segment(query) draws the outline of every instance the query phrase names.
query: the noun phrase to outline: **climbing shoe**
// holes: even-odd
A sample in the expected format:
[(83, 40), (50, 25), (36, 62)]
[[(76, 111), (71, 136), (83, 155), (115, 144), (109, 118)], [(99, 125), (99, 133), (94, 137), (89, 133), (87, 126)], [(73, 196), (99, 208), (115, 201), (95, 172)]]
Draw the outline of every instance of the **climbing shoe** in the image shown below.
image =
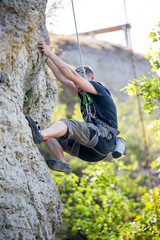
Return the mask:
[(39, 125), (38, 126), (38, 122), (33, 120), (29, 115), (25, 115), (26, 118), (28, 122), (32, 132), (33, 139), (36, 144), (40, 144), (43, 140), (43, 138), (40, 132), (41, 129)]
[(49, 168), (52, 170), (61, 172), (70, 173), (72, 172), (72, 168), (67, 164), (61, 161), (54, 158), (50, 159), (49, 158), (46, 162)]

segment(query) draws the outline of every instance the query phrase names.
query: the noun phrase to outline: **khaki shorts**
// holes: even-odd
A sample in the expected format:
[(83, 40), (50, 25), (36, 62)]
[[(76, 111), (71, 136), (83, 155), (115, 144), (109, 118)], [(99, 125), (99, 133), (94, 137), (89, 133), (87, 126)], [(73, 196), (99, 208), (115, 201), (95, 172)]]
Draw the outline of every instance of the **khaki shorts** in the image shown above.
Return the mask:
[[(115, 141), (115, 137), (107, 128), (103, 127), (100, 125), (97, 126), (92, 123), (85, 122), (81, 122), (76, 120), (70, 119), (62, 119), (59, 121), (63, 121), (68, 126), (68, 130), (67, 134), (62, 137), (57, 139), (61, 145), (64, 151), (71, 154), (73, 144), (76, 142), (80, 143), (80, 150), (78, 156), (80, 158), (86, 161), (91, 161), (93, 162), (101, 160), (107, 156), (108, 154), (113, 148)], [(86, 146), (90, 141), (96, 133), (97, 130), (99, 135), (99, 136), (97, 145), (93, 148), (87, 148)]]

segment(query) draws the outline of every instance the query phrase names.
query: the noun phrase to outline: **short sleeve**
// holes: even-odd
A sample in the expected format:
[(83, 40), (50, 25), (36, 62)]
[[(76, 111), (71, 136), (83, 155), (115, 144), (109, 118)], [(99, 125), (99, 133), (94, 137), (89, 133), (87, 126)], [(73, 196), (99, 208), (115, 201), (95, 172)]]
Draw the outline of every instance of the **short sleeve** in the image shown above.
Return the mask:
[(104, 88), (104, 87), (101, 83), (93, 81), (90, 81), (90, 82), (94, 87), (98, 93), (99, 96), (103, 96)]

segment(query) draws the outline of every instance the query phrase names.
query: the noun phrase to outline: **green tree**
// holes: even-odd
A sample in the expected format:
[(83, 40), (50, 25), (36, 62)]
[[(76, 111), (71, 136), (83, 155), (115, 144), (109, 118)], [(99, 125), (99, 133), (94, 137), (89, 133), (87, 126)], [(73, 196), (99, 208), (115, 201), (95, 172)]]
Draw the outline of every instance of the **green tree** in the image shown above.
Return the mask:
[[(160, 81), (158, 76), (153, 74), (149, 73), (149, 76), (141, 76), (141, 78), (140, 79), (136, 79), (129, 84), (124, 88), (128, 94), (129, 95), (131, 95), (140, 94), (143, 100), (142, 104), (143, 104), (144, 111), (152, 116), (152, 121), (149, 122), (147, 127), (148, 131), (152, 131), (152, 133), (154, 137), (154, 146), (156, 146), (157, 150), (156, 149), (157, 152), (160, 147), (160, 115), (158, 110), (156, 109), (159, 109), (160, 101)], [(160, 22), (159, 22), (155, 29), (151, 32), (149, 36), (152, 40), (153, 43), (150, 49), (150, 53), (147, 54), (146, 57), (150, 62), (152, 66), (152, 71), (159, 73), (160, 67), (160, 48), (154, 52), (153, 49), (154, 51), (153, 45), (155, 44), (159, 44), (160, 40)], [(159, 162), (160, 161), (156, 160), (153, 162), (153, 166), (158, 166)]]
[(144, 205), (140, 213), (139, 212), (133, 222), (127, 223), (125, 225), (125, 233), (123, 236), (125, 240), (159, 240), (160, 238), (160, 220), (159, 216), (160, 208), (160, 204), (159, 200), (160, 196), (160, 187), (159, 187), (145, 194), (144, 194), (141, 200), (142, 205)]
[[(144, 101), (143, 102), (144, 110), (148, 113), (150, 113), (155, 109), (159, 107), (160, 99), (160, 84), (159, 77), (149, 73), (149, 76), (141, 76), (141, 78), (140, 79), (136, 79), (129, 84), (124, 88), (128, 94), (129, 95), (140, 94), (142, 97)], [(150, 60), (151, 65), (152, 67), (152, 71), (157, 72), (160, 68), (160, 48), (155, 52), (151, 52), (146, 55), (146, 59)], [(160, 22), (150, 34), (149, 37), (152, 38), (153, 43), (159, 43), (160, 41)], [(151, 49), (149, 50), (152, 50), (152, 46)]]
[(117, 239), (121, 239), (121, 236), (125, 233), (125, 229), (124, 225), (136, 218), (136, 216), (140, 211), (142, 203), (138, 202), (141, 196), (146, 191), (146, 187), (137, 186), (139, 185), (129, 177), (129, 174), (126, 168), (121, 161), (116, 161), (109, 163), (103, 161), (97, 164), (88, 166), (83, 172), (83, 176), (80, 178), (74, 174), (68, 175), (62, 174), (54, 174), (53, 178), (56, 182), (59, 188), (63, 205), (63, 211), (64, 231), (60, 233), (62, 239), (66, 239), (66, 234), (71, 233), (68, 239), (74, 239), (74, 235), (81, 234), (81, 236), (86, 236), (90, 240), (96, 239), (98, 240)]

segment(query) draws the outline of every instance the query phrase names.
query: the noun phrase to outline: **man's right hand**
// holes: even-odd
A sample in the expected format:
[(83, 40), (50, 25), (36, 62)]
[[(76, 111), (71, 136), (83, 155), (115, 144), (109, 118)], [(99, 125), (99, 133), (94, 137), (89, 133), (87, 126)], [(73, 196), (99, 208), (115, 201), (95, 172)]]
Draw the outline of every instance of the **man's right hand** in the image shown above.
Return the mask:
[(37, 42), (37, 46), (40, 50), (41, 48), (41, 52), (47, 57), (51, 57), (50, 56), (52, 52), (49, 47), (48, 47), (44, 41), (39, 41)]

